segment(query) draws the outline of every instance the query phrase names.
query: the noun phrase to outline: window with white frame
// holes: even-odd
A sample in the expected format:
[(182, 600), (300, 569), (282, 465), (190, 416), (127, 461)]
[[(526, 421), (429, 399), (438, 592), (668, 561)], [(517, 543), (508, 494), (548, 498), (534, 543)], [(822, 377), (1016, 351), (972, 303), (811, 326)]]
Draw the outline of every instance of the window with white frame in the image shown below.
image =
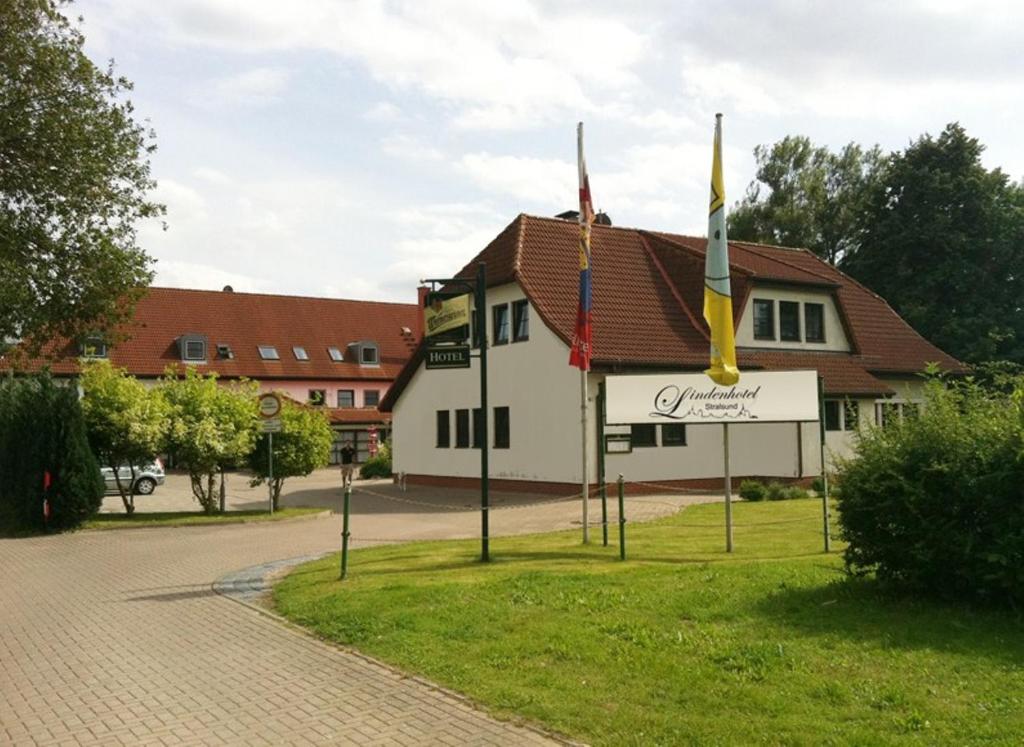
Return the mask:
[(266, 360), (279, 360), (279, 355), (275, 346), (269, 345), (258, 345), (258, 351), (261, 359)]

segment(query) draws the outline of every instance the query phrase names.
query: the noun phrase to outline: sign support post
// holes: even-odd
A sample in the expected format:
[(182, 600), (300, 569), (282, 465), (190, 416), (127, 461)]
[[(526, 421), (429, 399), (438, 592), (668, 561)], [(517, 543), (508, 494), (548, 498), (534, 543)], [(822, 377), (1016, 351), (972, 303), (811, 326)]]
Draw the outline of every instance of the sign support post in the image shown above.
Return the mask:
[(822, 501), (823, 519), (824, 549), (825, 553), (830, 553), (830, 543), (829, 486), (825, 458), (825, 445), (826, 431), (825, 422), (823, 377), (819, 376), (818, 381), (820, 449), (822, 485)]
[(266, 433), (268, 438), (268, 505), (269, 513), (273, 514), (274, 508), (273, 465), (273, 433), (281, 430), (281, 422), (278, 418), (281, 410), (281, 401), (277, 394), (271, 393), (266, 393), (259, 396), (258, 401), (259, 413), (262, 419), (261, 426), (262, 432)]
[[(483, 433), (479, 440), (481, 445), (481, 561), (489, 562), (489, 430), (487, 378), (487, 356), (488, 340), (486, 330), (487, 315), (486, 300), (486, 263), (479, 262), (475, 279), (456, 278), (436, 279), (423, 279), (420, 283), (472, 291), (474, 296), (475, 312), (474, 336), (480, 350), (476, 356), (480, 362), (480, 423)], [(468, 367), (470, 355), (457, 346), (448, 346), (431, 358), (429, 349), (426, 368), (454, 368)]]
[(729, 440), (729, 423), (723, 423), (724, 472), (724, 483), (726, 530), (726, 549), (728, 553), (733, 553), (733, 538), (732, 505)]
[(274, 510), (273, 499), (273, 432), (268, 432), (268, 491), (269, 513), (273, 514)]
[(581, 433), (582, 455), (582, 508), (583, 544), (589, 544), (589, 490), (588, 457), (587, 421), (588, 379), (588, 371), (580, 369), (581, 387)]
[(607, 499), (606, 468), (604, 443), (605, 397), (605, 386), (603, 382), (598, 384), (597, 406), (597, 440), (598, 444), (597, 453), (597, 471), (598, 487), (601, 504), (602, 520), (602, 540), (603, 546), (608, 547), (608, 522)]

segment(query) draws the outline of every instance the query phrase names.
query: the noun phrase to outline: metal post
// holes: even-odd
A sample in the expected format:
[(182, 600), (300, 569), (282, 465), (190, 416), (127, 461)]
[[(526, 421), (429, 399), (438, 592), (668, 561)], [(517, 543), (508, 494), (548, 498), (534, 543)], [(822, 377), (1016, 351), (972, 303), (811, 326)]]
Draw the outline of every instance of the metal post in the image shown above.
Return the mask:
[(605, 396), (605, 382), (600, 382), (598, 387), (597, 404), (597, 456), (598, 484), (601, 503), (602, 521), (602, 534), (603, 546), (607, 547), (609, 543), (608, 532), (607, 492), (606, 477), (606, 470), (604, 444)]
[(625, 536), (625, 527), (626, 519), (624, 513), (624, 479), (621, 473), (618, 476), (618, 499), (619, 521), (619, 534), (620, 560), (625, 560), (626, 555)]
[(480, 343), (480, 379), (481, 425), (483, 429), (483, 435), (481, 439), (481, 524), (482, 528), (481, 551), (481, 561), (489, 562), (489, 461), (488, 420), (487, 361), (488, 340), (486, 333), (486, 264), (482, 262), (478, 264), (475, 290), (477, 317), (477, 332)]
[(825, 459), (825, 438), (826, 434), (825, 423), (823, 378), (819, 374), (818, 381), (819, 409), (820, 452), (821, 466), (821, 473), (823, 484), (822, 502), (823, 518), (824, 548), (825, 553), (830, 553), (830, 523), (829, 500), (829, 487)]
[(350, 534), (349, 528), (350, 512), (351, 485), (346, 484), (344, 489), (343, 510), (343, 522), (342, 543), (341, 562), (340, 579), (343, 580), (347, 577), (348, 550)]
[(723, 423), (724, 470), (725, 502), (726, 526), (726, 538), (727, 552), (732, 553), (733, 549), (732, 497), (731, 492), (731, 480), (729, 456), (729, 446), (728, 423)]
[(580, 369), (581, 387), (581, 434), (582, 456), (582, 508), (583, 544), (589, 544), (589, 494), (587, 416), (588, 382), (588, 371)]
[(272, 514), (274, 510), (273, 501), (273, 432), (268, 432), (268, 489), (269, 511)]

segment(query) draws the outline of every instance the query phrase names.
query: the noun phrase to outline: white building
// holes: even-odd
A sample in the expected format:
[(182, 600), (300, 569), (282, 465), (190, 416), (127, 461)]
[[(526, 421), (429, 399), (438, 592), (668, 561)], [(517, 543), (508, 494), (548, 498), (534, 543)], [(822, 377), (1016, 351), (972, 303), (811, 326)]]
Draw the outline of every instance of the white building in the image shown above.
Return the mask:
[[(920, 373), (931, 361), (950, 371), (964, 370), (959, 362), (927, 342), (894, 313), (884, 300), (807, 251), (731, 241), (729, 250), (740, 370), (816, 370), (824, 378), (827, 454), (848, 454), (856, 430), (895, 416), (920, 398)], [(567, 364), (578, 299), (578, 227), (571, 221), (520, 215), (458, 274), (470, 278), (481, 260), (487, 268), (490, 475), (495, 488), (541, 490), (570, 493), (581, 484), (580, 375)], [(593, 369), (589, 375), (588, 442), (598, 451), (597, 387), (608, 374), (700, 371), (707, 366), (709, 341), (701, 314), (705, 239), (597, 225), (592, 236), (593, 308)], [(473, 409), (479, 408), (479, 362), (464, 370), (426, 370), (422, 346), (400, 373), (381, 407), (393, 412), (393, 466), (413, 484), (476, 485), (480, 477), (479, 431)], [(608, 479), (622, 472), (629, 482), (653, 482), (695, 487), (720, 487), (722, 472), (722, 431), (717, 425), (660, 425), (606, 426), (605, 435), (631, 434), (631, 453), (605, 455)], [(764, 423), (730, 427), (732, 472), (735, 477), (808, 478), (821, 473), (818, 423)], [(589, 479), (597, 481), (597, 458), (591, 456)]]

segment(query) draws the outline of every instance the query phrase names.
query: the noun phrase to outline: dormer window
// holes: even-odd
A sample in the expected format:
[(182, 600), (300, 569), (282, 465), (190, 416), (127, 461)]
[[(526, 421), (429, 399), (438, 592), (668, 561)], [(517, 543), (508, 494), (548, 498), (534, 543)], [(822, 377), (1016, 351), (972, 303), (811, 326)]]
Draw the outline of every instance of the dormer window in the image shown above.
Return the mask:
[(207, 340), (205, 336), (197, 334), (186, 334), (179, 337), (178, 342), (180, 356), (182, 361), (189, 362), (205, 362), (207, 359)]
[(101, 336), (89, 336), (80, 345), (80, 353), (82, 357), (89, 358), (107, 358), (107, 347), (105, 342)]
[(379, 353), (379, 348), (376, 342), (370, 341), (351, 342), (348, 346), (348, 351), (350, 358), (358, 361), (361, 366), (380, 366)]
[(335, 362), (343, 362), (344, 358), (342, 353), (340, 349), (336, 347), (327, 347), (330, 359)]
[(279, 360), (279, 355), (275, 346), (269, 345), (259, 345), (258, 349), (261, 359), (266, 360)]
[(309, 357), (304, 347), (296, 346), (292, 348), (296, 360), (303, 361), (308, 361)]

